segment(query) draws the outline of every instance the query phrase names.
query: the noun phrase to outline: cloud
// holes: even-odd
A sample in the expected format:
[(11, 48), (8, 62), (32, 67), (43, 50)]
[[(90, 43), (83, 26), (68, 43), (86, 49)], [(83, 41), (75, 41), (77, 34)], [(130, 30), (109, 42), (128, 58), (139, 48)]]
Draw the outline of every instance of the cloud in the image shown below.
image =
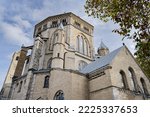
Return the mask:
[(5, 22), (1, 22), (0, 27), (3, 34), (6, 39), (12, 43), (13, 43), (20, 46), (20, 45), (24, 44), (27, 45), (31, 45), (32, 44), (32, 40), (31, 40), (29, 35), (27, 35), (29, 34), (24, 32), (24, 31), (19, 25), (15, 24), (10, 24)]
[(32, 28), (32, 27), (31, 23), (27, 20), (21, 18), (21, 16), (14, 16), (12, 19), (13, 21), (17, 23), (20, 27), (25, 29)]
[(4, 7), (0, 5), (0, 12), (1, 16), (0, 14), (0, 20), (4, 19), (3, 18), (3, 16), (5, 9)]

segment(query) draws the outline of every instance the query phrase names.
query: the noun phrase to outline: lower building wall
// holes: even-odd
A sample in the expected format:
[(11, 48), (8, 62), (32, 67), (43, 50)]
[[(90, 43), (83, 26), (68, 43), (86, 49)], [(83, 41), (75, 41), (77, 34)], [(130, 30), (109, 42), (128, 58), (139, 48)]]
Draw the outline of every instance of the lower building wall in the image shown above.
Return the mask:
[(102, 72), (103, 74), (97, 77), (92, 79), (90, 78), (89, 82), (89, 86), (90, 98), (88, 99), (93, 100), (108, 100), (106, 99), (110, 100), (114, 98), (113, 97), (112, 90), (110, 86), (111, 86), (111, 81), (110, 77), (111, 78), (110, 76), (109, 69), (106, 70)]
[(112, 88), (111, 87), (107, 87), (107, 88), (95, 91), (91, 92), (90, 93), (90, 100), (112, 100), (113, 99)]
[[(26, 99), (27, 89), (28, 89), (29, 79), (28, 80), (26, 76), (25, 76), (23, 77), (22, 77), (14, 82), (13, 83), (11, 89), (11, 94), (10, 99), (13, 100), (25, 100)], [(22, 81), (22, 86), (21, 84)]]
[[(85, 75), (82, 75), (78, 73), (73, 72), (73, 71), (59, 69), (56, 69), (52, 70), (48, 73), (39, 73), (35, 75), (34, 74), (34, 79), (32, 85), (32, 89), (30, 95), (30, 99), (36, 100), (37, 99), (46, 99), (53, 100), (55, 95), (57, 91), (62, 90), (64, 93), (64, 99), (67, 100), (78, 100), (76, 99), (83, 100), (88, 99), (88, 80)], [(44, 84), (44, 80), (47, 75), (49, 75), (50, 76), (49, 81), (49, 87), (47, 88), (43, 88)]]
[(121, 89), (122, 88), (113, 87), (113, 91), (112, 89), (113, 92), (114, 100), (143, 100), (144, 99), (142, 94), (138, 94), (133, 92), (129, 90)]
[(3, 88), (1, 94), (2, 92), (2, 97), (6, 99), (8, 98), (11, 87), (11, 84), (9, 83), (7, 83), (3, 85)]
[(36, 73), (38, 74), (34, 74), (32, 83), (30, 92), (29, 96), (30, 95), (29, 97), (31, 97), (28, 99), (33, 100), (42, 99), (46, 100), (47, 99), (48, 89), (49, 88), (44, 88), (44, 83), (45, 77), (51, 75), (48, 73)]

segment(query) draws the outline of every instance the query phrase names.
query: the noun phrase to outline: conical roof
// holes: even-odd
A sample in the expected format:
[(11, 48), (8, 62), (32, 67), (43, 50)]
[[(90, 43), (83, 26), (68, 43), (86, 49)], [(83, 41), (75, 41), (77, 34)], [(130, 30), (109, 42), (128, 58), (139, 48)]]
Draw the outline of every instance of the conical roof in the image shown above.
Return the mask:
[(108, 48), (103, 42), (102, 40), (101, 43), (98, 49), (108, 49)]

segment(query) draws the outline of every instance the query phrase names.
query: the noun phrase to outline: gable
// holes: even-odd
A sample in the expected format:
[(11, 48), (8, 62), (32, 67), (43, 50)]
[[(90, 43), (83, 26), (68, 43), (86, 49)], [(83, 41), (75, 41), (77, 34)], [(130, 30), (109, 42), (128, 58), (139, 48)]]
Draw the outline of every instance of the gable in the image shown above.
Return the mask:
[(135, 71), (137, 77), (140, 77), (137, 79), (140, 79), (142, 77), (146, 79), (147, 80), (148, 80), (147, 76), (146, 76), (141, 68), (137, 62), (132, 54), (128, 49), (125, 45), (123, 49), (122, 47), (122, 49), (112, 61), (110, 64), (111, 67), (112, 65), (112, 74), (117, 73), (119, 73), (120, 70), (123, 70), (125, 73), (126, 71), (127, 77), (131, 77), (129, 75), (129, 69), (130, 67), (133, 68), (134, 72)]

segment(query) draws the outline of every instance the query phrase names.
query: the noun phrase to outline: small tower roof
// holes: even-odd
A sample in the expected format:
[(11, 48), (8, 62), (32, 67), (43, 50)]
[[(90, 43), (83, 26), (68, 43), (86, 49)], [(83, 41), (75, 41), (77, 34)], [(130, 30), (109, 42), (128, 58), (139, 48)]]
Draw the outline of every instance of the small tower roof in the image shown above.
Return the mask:
[(58, 27), (58, 29), (59, 29), (63, 30), (64, 28), (63, 24), (61, 23), (63, 22), (61, 22)]
[(108, 48), (103, 42), (102, 40), (101, 43), (98, 49), (108, 49)]

